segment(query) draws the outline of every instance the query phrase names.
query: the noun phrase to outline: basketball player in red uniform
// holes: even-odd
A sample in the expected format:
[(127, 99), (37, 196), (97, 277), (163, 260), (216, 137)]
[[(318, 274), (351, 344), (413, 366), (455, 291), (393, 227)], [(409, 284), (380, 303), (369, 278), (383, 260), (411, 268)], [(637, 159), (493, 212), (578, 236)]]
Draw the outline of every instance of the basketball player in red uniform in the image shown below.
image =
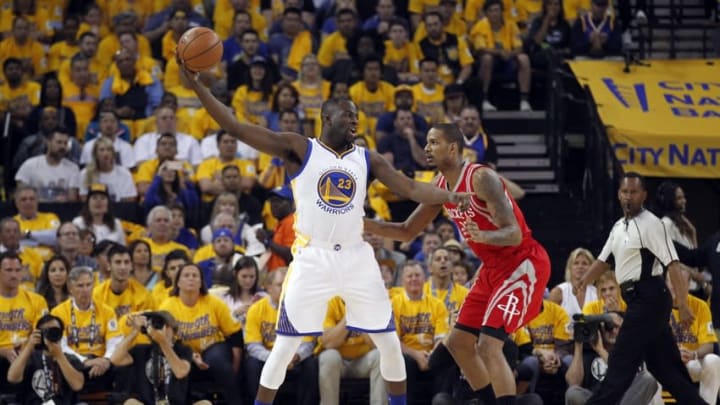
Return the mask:
[[(454, 204), (443, 204), (449, 215), (459, 228), (468, 245), (483, 262), (478, 277), (460, 310), (457, 321), (446, 343), (448, 348), (477, 396), (483, 403), (514, 404), (516, 392), (514, 378), (502, 351), (505, 338), (539, 314), (545, 289), (550, 273), (550, 260), (544, 248), (534, 239), (521, 211), (507, 190), (500, 176), (488, 166), (464, 162), (462, 158), (463, 135), (454, 124), (435, 124), (428, 134), (425, 151), (429, 164), (436, 166), (440, 173), (436, 181), (438, 187), (452, 191), (473, 193), (469, 210), (459, 210)], [(365, 219), (365, 231), (398, 240), (408, 241), (415, 237), (438, 215), (443, 206), (421, 204), (404, 223), (387, 223)]]

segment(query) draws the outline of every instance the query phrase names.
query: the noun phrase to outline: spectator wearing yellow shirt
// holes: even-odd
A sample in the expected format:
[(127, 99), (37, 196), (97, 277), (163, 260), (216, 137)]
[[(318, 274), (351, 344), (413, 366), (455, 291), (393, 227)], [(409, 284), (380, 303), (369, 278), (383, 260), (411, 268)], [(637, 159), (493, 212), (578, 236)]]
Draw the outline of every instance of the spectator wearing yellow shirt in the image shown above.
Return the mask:
[(63, 83), (63, 104), (70, 108), (73, 112), (75, 116), (77, 130), (76, 135), (79, 140), (83, 141), (87, 127), (93, 118), (99, 101), (100, 89), (99, 85), (91, 83), (90, 64), (90, 60), (82, 53), (78, 53), (70, 60), (70, 80)]
[(0, 221), (0, 252), (7, 251), (15, 252), (19, 257), (22, 262), (22, 270), (23, 272), (21, 280), (23, 287), (31, 291), (35, 290), (36, 283), (41, 274), (43, 263), (43, 259), (39, 253), (34, 249), (29, 247), (22, 247), (20, 244), (20, 227), (18, 222), (9, 216)]
[(351, 100), (368, 116), (370, 128), (373, 133), (376, 126), (377, 120), (384, 112), (392, 110), (394, 105), (394, 86), (387, 82), (381, 80), (383, 66), (381, 58), (373, 54), (362, 62), (361, 68), (363, 80), (351, 86), (349, 92)]
[(369, 379), (370, 387), (370, 394), (369, 399), (371, 404), (387, 404), (387, 394), (385, 388), (385, 383), (380, 372), (380, 358), (379, 353), (370, 340), (367, 334), (359, 331), (346, 329), (346, 310), (344, 301), (337, 295), (330, 300), (325, 320), (323, 333), (319, 340), (321, 352), (318, 356), (320, 389), (320, 399), (323, 404), (335, 405), (339, 404), (341, 377)]
[(114, 375), (109, 359), (114, 352), (116, 346), (122, 339), (115, 314), (112, 308), (104, 303), (93, 299), (94, 278), (92, 270), (86, 267), (76, 267), (71, 270), (68, 276), (68, 286), (71, 297), (54, 308), (50, 313), (60, 318), (65, 326), (65, 338), (61, 343), (64, 352), (76, 355), (83, 362), (85, 378), (84, 392), (103, 391), (111, 388), (114, 379)]
[(220, 298), (210, 294), (205, 286), (202, 271), (194, 264), (187, 264), (178, 271), (175, 280), (175, 285), (170, 296), (158, 309), (168, 311), (179, 322), (178, 335), (182, 342), (193, 350), (193, 361), (199, 372), (190, 376), (190, 386), (195, 385), (195, 378), (202, 377), (212, 379), (220, 389), (224, 397), (231, 403), (241, 397), (238, 376), (242, 354), (243, 342), (241, 325), (234, 320), (228, 307)]
[(0, 388), (3, 393), (10, 393), (16, 390), (7, 382), (7, 372), (10, 365), (18, 356), (19, 349), (28, 339), (37, 320), (48, 312), (47, 304), (42, 296), (20, 287), (22, 276), (22, 267), (20, 258), (13, 252), (2, 252), (0, 256), (0, 320), (2, 324), (0, 331)]
[(15, 18), (21, 17), (27, 20), (29, 24), (29, 31), (32, 38), (46, 43), (50, 41), (53, 34), (53, 30), (58, 24), (53, 27), (53, 23), (58, 23), (61, 21), (54, 21), (55, 16), (51, 7), (52, 1), (35, 1), (7, 1), (5, 7), (4, 5), (0, 11), (0, 36), (4, 36), (10, 32)]
[[(202, 141), (205, 137), (214, 135), (221, 129), (218, 123), (211, 117), (206, 108), (202, 107), (195, 114), (190, 124), (190, 129), (188, 133), (198, 140)], [(229, 105), (231, 101), (230, 94), (227, 87), (227, 82), (223, 80), (217, 80), (210, 86), (210, 90), (213, 95), (225, 105)], [(204, 142), (201, 142), (201, 153), (202, 157), (207, 159), (208, 155), (204, 147)]]
[(384, 41), (385, 49), (383, 62), (386, 66), (390, 66), (395, 69), (401, 82), (412, 82), (417, 80), (418, 66), (418, 58), (419, 50), (416, 43), (409, 41), (409, 37), (408, 28), (405, 21), (400, 19), (393, 19), (389, 25), (389, 39)]
[(147, 242), (150, 246), (152, 254), (151, 262), (154, 271), (161, 271), (164, 265), (166, 255), (170, 252), (177, 249), (184, 250), (189, 257), (189, 250), (185, 246), (170, 240), (172, 212), (166, 206), (160, 205), (151, 209), (147, 218), (147, 228), (150, 236), (141, 239)]
[(524, 53), (519, 31), (516, 24), (511, 21), (505, 21), (503, 17), (503, 5), (501, 0), (487, 0), (484, 6), (486, 17), (475, 24), (470, 33), (470, 39), (476, 52), (481, 55), (480, 74), (482, 82), (484, 99), (482, 106), (483, 111), (494, 111), (498, 110), (489, 100), (489, 90), (493, 74), (506, 78), (517, 77), (520, 93), (520, 111), (532, 111), (531, 105), (528, 100), (530, 88), (531, 72), (529, 57)]
[[(468, 0), (465, 5), (463, 12), (463, 16), (469, 31), (475, 23), (485, 17), (484, 8), (485, 0)], [(518, 15), (518, 9), (515, 0), (503, 0), (503, 16), (506, 21), (528, 21), (527, 16), (522, 16)]]
[(79, 51), (77, 34), (80, 21), (78, 17), (73, 15), (69, 15), (64, 18), (62, 28), (59, 33), (62, 40), (51, 45), (48, 52), (48, 71), (58, 71), (61, 62), (70, 58)]
[(110, 278), (96, 286), (93, 293), (93, 299), (97, 302), (102, 302), (114, 309), (116, 317), (119, 318), (129, 313), (150, 310), (154, 307), (150, 293), (146, 290), (144, 286), (132, 278), (131, 274), (133, 267), (130, 252), (125, 246), (116, 244), (110, 248), (107, 255), (109, 263)]
[(183, 9), (177, 8), (170, 13), (170, 19), (169, 19), (167, 32), (162, 36), (161, 43), (161, 53), (162, 59), (168, 61), (175, 58), (175, 53), (179, 39), (182, 35), (189, 27), (189, 22), (187, 14)]
[(394, 296), (392, 300), (392, 305), (397, 332), (400, 338), (408, 380), (408, 403), (412, 403), (422, 393), (427, 393), (431, 397), (438, 393), (443, 391), (442, 380), (445, 370), (441, 369), (430, 369), (429, 360), (431, 353), (447, 334), (449, 330), (447, 310), (442, 301), (423, 292), (423, 285), (425, 281), (425, 273), (420, 263), (416, 261), (407, 261), (402, 269), (401, 278), (405, 291)]
[[(287, 268), (278, 268), (276, 271), (266, 274), (262, 284), (268, 295), (251, 305), (247, 313), (244, 338), (248, 354), (245, 364), (246, 388), (248, 396), (255, 397), (258, 389), (261, 372), (272, 349), (276, 338), (275, 328), (278, 317), (278, 307), (284, 280), (287, 272)], [(296, 351), (288, 367), (288, 380), (296, 379), (297, 383), (296, 403), (305, 405), (318, 404), (318, 360), (312, 356), (314, 345), (314, 338), (306, 337)], [(282, 384), (279, 391), (283, 391)], [(283, 384), (287, 390), (288, 385)]]
[(18, 213), (13, 218), (19, 223), (22, 237), (21, 245), (33, 247), (40, 245), (49, 246), (54, 246), (56, 242), (56, 230), (60, 225), (60, 221), (57, 215), (51, 212), (39, 212), (39, 202), (37, 192), (33, 187), (27, 186), (21, 186), (16, 188), (14, 195), (14, 203)]
[[(103, 62), (106, 66), (110, 66), (113, 60), (115, 53), (122, 48), (120, 40), (120, 36), (125, 33), (130, 33), (136, 36), (137, 18), (133, 13), (124, 13), (113, 17), (113, 34), (102, 38), (98, 46), (97, 56), (99, 61)], [(137, 40), (138, 44), (137, 51), (141, 56), (151, 57), (152, 55), (150, 44), (146, 37), (138, 35)]]
[(155, 306), (153, 309), (157, 309), (163, 304), (165, 300), (169, 298), (172, 291), (175, 286), (176, 275), (183, 266), (191, 261), (183, 250), (178, 249), (168, 253), (161, 274), (161, 278), (151, 290), (152, 300)]
[(291, 84), (298, 90), (299, 98), (299, 105), (304, 113), (306, 122), (313, 128), (316, 121), (320, 121), (320, 112), (323, 102), (329, 98), (331, 83), (323, 79), (321, 74), (319, 62), (314, 54), (310, 53), (303, 57), (298, 75), (298, 79)]
[(197, 171), (196, 178), (199, 187), (203, 194), (203, 201), (212, 201), (213, 198), (225, 191), (221, 179), (222, 170), (229, 165), (234, 165), (241, 169), (240, 171), (244, 173), (255, 173), (255, 167), (253, 161), (238, 159), (236, 156), (238, 145), (238, 139), (223, 130), (216, 135), (219, 154), (217, 157), (211, 157), (203, 161), (199, 166)]
[(237, 118), (242, 122), (247, 122), (263, 126), (267, 124), (264, 118), (264, 114), (270, 106), (271, 97), (273, 93), (273, 81), (271, 76), (268, 71), (267, 60), (261, 56), (255, 56), (250, 65), (250, 80), (248, 84), (240, 86), (236, 91), (232, 100), (232, 106), (235, 111)]
[(349, 54), (346, 45), (347, 40), (356, 33), (358, 25), (358, 19), (357, 14), (354, 10), (347, 8), (341, 8), (336, 12), (335, 16), (337, 24), (337, 31), (327, 36), (322, 42), (318, 52), (318, 60), (323, 69), (329, 69), (337, 60), (349, 59)]
[[(142, 54), (139, 50), (139, 41), (141, 36), (134, 32), (125, 32), (118, 35), (118, 37), (121, 49), (127, 50), (132, 54), (136, 55), (136, 60), (135, 65), (138, 70), (142, 70), (148, 72), (155, 80), (162, 81), (163, 79), (163, 72), (158, 62), (150, 56)], [(115, 65), (110, 65), (109, 74), (112, 74), (116, 72), (117, 66)]]
[[(107, 66), (106, 62), (102, 62), (97, 58), (98, 42), (98, 38), (93, 32), (87, 32), (80, 35), (78, 42), (79, 46), (79, 53), (88, 59), (89, 80), (91, 84), (100, 86), (107, 76)], [(63, 60), (60, 65), (58, 75), (61, 83), (68, 83), (71, 79), (71, 60)]]
[(420, 72), (420, 82), (412, 86), (414, 102), (414, 112), (426, 118), (429, 124), (443, 122), (444, 114), (443, 103), (445, 99), (444, 94), (444, 87), (439, 76), (439, 68), (437, 60), (426, 58), (419, 62)]
[(248, 0), (230, 0), (230, 9), (222, 7), (215, 7), (213, 15), (214, 27), (215, 31), (221, 39), (225, 39), (231, 36), (232, 32), (232, 27), (235, 15), (241, 12), (246, 12), (251, 18), (251, 27), (257, 32), (263, 41), (267, 41), (267, 35), (268, 23), (263, 15), (259, 13), (258, 7), (253, 7)]
[(94, 2), (87, 5), (81, 19), (78, 31), (78, 37), (87, 32), (93, 33), (96, 37), (103, 38), (111, 34), (108, 24), (104, 21), (102, 9)]
[(39, 104), (41, 88), (40, 84), (23, 78), (22, 69), (22, 60), (11, 57), (4, 60), (3, 65), (3, 70), (5, 81), (0, 87), (0, 113), (3, 113), (9, 109), (11, 103), (17, 103), (25, 101), (32, 106)]
[(621, 296), (620, 287), (615, 276), (615, 272), (610, 270), (599, 276), (595, 283), (596, 290), (599, 299), (587, 302), (583, 305), (582, 312), (587, 315), (599, 315), (610, 311), (625, 312), (627, 309), (627, 305)]
[[(168, 29), (171, 21), (171, 17), (173, 13), (179, 10), (186, 14), (190, 26), (195, 27), (199, 26), (210, 27), (212, 23), (204, 16), (204, 10), (198, 7), (193, 7), (190, 1), (183, 0), (181, 1), (172, 1), (169, 5), (167, 2), (155, 5), (164, 7), (160, 10), (153, 8), (157, 11), (148, 17), (143, 27), (142, 33), (153, 45), (154, 49), (159, 49), (160, 44), (159, 42)], [(192, 0), (193, 3), (197, 3), (197, 0)]]
[(449, 250), (445, 247), (437, 247), (428, 258), (428, 268), (430, 275), (430, 279), (423, 285), (423, 293), (434, 297), (443, 302), (448, 312), (448, 323), (450, 326), (454, 325), (458, 313), (468, 293), (468, 289), (463, 286), (452, 281), (451, 275), (452, 265), (449, 254)]
[(433, 58), (439, 62), (440, 75), (445, 85), (455, 83), (462, 84), (470, 77), (474, 60), (469, 48), (464, 38), (443, 31), (442, 16), (437, 12), (432, 11), (425, 14), (423, 19), (428, 35), (417, 43), (420, 52), (418, 56), (420, 59), (427, 58)]
[[(440, 0), (440, 6), (437, 10), (441, 17), (444, 32), (452, 34), (458, 37), (464, 37), (467, 32), (467, 26), (461, 15), (455, 12), (457, 8), (457, 0)], [(417, 28), (413, 37), (414, 42), (418, 43), (427, 35), (427, 31), (424, 22), (421, 22)]]
[(281, 22), (281, 32), (276, 33), (271, 36), (268, 43), (268, 50), (271, 56), (281, 69), (281, 73), (284, 78), (292, 80), (296, 79), (304, 56), (312, 53), (315, 47), (311, 33), (306, 29), (302, 25), (301, 11), (296, 8), (286, 8)]

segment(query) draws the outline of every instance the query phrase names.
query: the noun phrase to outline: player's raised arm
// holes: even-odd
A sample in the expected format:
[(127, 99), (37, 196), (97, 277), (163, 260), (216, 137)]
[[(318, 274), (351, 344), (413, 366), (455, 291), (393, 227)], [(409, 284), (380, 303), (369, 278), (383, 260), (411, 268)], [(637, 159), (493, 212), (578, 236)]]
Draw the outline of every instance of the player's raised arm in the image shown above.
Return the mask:
[(181, 72), (188, 81), (203, 105), (220, 126), (229, 133), (235, 136), (241, 141), (263, 152), (288, 160), (298, 160), (305, 155), (307, 147), (307, 138), (295, 133), (277, 133), (266, 128), (251, 124), (242, 123), (237, 120), (229, 107), (217, 100), (204, 85), (197, 80), (197, 74), (189, 71), (183, 66), (182, 61), (178, 60)]
[(395, 170), (389, 162), (377, 152), (369, 151), (370, 161), (370, 168), (372, 175), (394, 192), (399, 195), (420, 203), (438, 205), (447, 202), (461, 205), (461, 208), (468, 207), (470, 194), (449, 192), (430, 184), (415, 181)]
[(522, 240), (522, 234), (513, 211), (513, 206), (506, 193), (499, 175), (495, 171), (488, 169), (480, 169), (475, 172), (472, 180), (473, 188), (478, 198), (486, 202), (487, 207), (498, 229), (491, 231), (481, 231), (473, 221), (467, 221), (465, 225), (465, 229), (470, 235), (472, 240), (481, 243), (502, 246), (516, 246), (520, 244)]

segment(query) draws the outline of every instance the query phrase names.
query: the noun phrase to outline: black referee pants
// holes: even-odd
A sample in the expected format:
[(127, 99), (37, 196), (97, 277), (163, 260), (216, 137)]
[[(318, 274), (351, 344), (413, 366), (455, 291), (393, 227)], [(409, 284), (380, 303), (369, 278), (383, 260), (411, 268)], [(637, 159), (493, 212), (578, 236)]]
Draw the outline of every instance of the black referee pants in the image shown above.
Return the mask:
[(670, 392), (680, 405), (707, 404), (700, 398), (698, 388), (692, 384), (687, 370), (682, 361), (669, 324), (669, 319), (672, 308), (672, 299), (662, 277), (653, 277), (636, 283), (633, 291), (623, 291), (623, 297), (627, 304), (627, 310), (614, 347), (609, 356), (607, 374), (598, 391), (585, 404), (613, 405), (618, 403), (631, 384), (644, 360), (648, 370), (666, 390)]

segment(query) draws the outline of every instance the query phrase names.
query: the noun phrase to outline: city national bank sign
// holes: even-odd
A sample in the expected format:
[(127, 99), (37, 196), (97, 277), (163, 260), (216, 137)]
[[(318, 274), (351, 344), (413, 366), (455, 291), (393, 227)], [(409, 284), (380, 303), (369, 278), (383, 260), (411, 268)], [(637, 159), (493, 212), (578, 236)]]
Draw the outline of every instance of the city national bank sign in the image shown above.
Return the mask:
[(605, 126), (616, 157), (626, 171), (633, 170), (648, 176), (675, 177), (720, 178), (720, 59), (704, 60), (649, 61), (646, 66), (631, 65), (629, 73), (624, 72), (625, 63), (621, 61), (575, 61), (570, 63), (572, 70), (582, 85), (588, 85), (595, 100), (601, 120)]

